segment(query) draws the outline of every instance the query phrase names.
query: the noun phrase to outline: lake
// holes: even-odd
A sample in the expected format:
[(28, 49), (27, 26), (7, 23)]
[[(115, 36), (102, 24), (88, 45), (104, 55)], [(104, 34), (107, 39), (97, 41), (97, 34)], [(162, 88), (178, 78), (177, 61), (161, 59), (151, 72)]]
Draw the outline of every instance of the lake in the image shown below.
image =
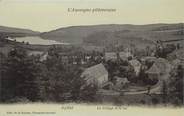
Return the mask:
[(18, 42), (29, 42), (29, 44), (36, 45), (51, 45), (58, 44), (62, 44), (66, 45), (70, 43), (64, 43), (52, 40), (50, 40), (44, 39), (38, 36), (30, 36), (28, 37), (21, 37), (11, 38), (7, 38), (8, 40), (15, 41), (16, 40)]

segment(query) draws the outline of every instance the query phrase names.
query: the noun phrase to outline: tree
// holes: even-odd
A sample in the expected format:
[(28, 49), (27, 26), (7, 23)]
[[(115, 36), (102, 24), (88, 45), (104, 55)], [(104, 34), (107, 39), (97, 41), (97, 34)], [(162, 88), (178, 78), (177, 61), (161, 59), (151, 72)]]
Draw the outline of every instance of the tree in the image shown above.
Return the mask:
[(90, 85), (92, 84), (85, 86), (84, 88), (80, 89), (79, 100), (83, 102), (92, 102), (96, 101), (96, 97), (97, 87), (96, 85)]
[[(66, 102), (67, 100), (78, 101), (86, 101), (90, 94), (91, 99), (93, 96), (95, 94), (92, 87), (84, 87), (83, 89), (83, 85), (85, 85), (85, 80), (81, 76), (82, 71), (80, 65), (66, 64), (61, 61), (58, 51), (53, 50), (52, 53), (54, 53), (54, 54), (49, 55), (47, 59), (43, 64), (41, 73), (42, 75), (40, 80), (41, 86), (41, 97), (43, 101), (62, 102)], [(93, 93), (94, 92), (92, 95), (91, 92)]]
[(168, 101), (167, 100), (167, 96), (168, 92), (167, 94), (168, 89), (167, 91), (167, 85), (165, 81), (163, 81), (162, 85), (163, 83), (162, 92), (163, 93), (162, 96), (163, 102), (165, 105)]
[(178, 65), (171, 73), (170, 75), (170, 79), (168, 88), (169, 94), (168, 92), (169, 100), (176, 105), (182, 105), (184, 103), (183, 100), (183, 86), (184, 88), (183, 82), (184, 76), (183, 78), (184, 74), (184, 69), (182, 65)]
[(2, 78), (4, 74), (4, 69), (2, 65), (6, 58), (6, 56), (4, 54), (0, 52), (0, 102), (2, 102)]
[(8, 101), (16, 97), (24, 97), (32, 101), (36, 101), (38, 98), (38, 91), (39, 91), (36, 80), (39, 73), (39, 69), (36, 64), (36, 62), (33, 57), (29, 57), (24, 49), (15, 49), (11, 51), (10, 51), (7, 58), (3, 64), (4, 72), (4, 74), (2, 78), (2, 89), (3, 99), (4, 101)]

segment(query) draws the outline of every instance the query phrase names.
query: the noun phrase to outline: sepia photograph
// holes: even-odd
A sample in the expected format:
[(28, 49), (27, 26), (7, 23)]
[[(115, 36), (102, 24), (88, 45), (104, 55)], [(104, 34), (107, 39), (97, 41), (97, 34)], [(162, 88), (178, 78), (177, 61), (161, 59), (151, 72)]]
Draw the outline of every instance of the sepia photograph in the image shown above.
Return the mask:
[[(162, 108), (172, 107), (173, 108), (183, 108), (184, 102), (184, 12), (184, 0), (113, 0), (33, 0), (0, 0), (0, 99), (1, 109), (4, 105), (37, 104), (72, 104), (90, 106), (97, 106), (97, 110), (101, 109), (109, 110), (118, 108), (109, 106), (122, 106)], [(27, 115), (44, 115), (42, 114), (57, 115), (53, 112), (38, 113), (30, 111)], [(5, 112), (6, 115), (20, 114), (20, 112)], [(73, 109), (73, 105), (66, 106), (61, 109)], [(100, 107), (105, 105), (107, 107)]]

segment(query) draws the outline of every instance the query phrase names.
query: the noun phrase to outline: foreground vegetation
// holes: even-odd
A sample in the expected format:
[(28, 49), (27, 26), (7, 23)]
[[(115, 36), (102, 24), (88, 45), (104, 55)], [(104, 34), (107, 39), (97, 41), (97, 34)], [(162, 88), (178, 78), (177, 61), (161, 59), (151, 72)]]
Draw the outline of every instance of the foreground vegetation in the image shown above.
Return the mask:
[[(47, 59), (43, 61), (40, 61), (40, 56), (29, 56), (24, 49), (15, 48), (9, 52), (7, 56), (1, 53), (1, 65), (0, 69), (1, 73), (1, 102), (6, 103), (29, 102), (67, 102), (88, 103), (101, 102), (105, 101), (106, 97), (97, 95), (98, 88), (93, 85), (84, 86), (86, 81), (80, 76), (83, 70), (84, 66), (81, 65), (67, 64), (60, 59), (58, 50), (53, 48), (49, 49)], [(135, 97), (121, 95), (115, 98), (113, 97), (111, 101), (115, 103), (123, 104), (151, 104), (167, 104), (169, 103), (177, 105), (182, 105), (183, 101), (183, 68), (181, 65), (177, 65), (171, 73), (169, 83), (165, 83), (163, 89), (163, 94), (158, 96), (154, 95), (140, 95), (144, 100), (140, 99), (136, 99), (139, 100), (133, 103), (131, 102)], [(118, 63), (109, 61), (104, 63), (109, 73), (109, 78), (113, 83), (113, 76), (116, 75), (116, 72), (119, 71), (118, 75), (123, 75), (130, 78), (127, 79), (133, 83), (137, 82), (140, 78), (134, 78), (135, 75), (133, 70), (126, 62), (122, 61)], [(87, 67), (93, 65), (98, 64), (100, 61), (92, 61), (88, 63)], [(129, 68), (128, 70), (123, 70), (121, 66), (127, 65)], [(141, 77), (143, 77), (144, 73), (141, 73)], [(107, 97), (107, 101), (112, 98)], [(145, 102), (149, 98), (149, 103)]]
[(1, 96), (1, 102), (15, 102), (28, 101), (35, 102), (39, 101), (58, 102), (64, 102), (71, 99), (75, 102), (86, 101), (92, 101), (96, 90), (95, 86), (88, 86), (81, 88), (84, 84), (84, 80), (80, 76), (81, 71), (79, 66), (65, 65), (58, 59), (56, 55), (50, 54), (48, 59), (44, 62), (40, 62), (38, 56), (28, 56), (26, 52), (22, 49), (15, 49), (10, 51), (7, 57), (2, 54), (1, 55), (1, 91), (2, 89)]

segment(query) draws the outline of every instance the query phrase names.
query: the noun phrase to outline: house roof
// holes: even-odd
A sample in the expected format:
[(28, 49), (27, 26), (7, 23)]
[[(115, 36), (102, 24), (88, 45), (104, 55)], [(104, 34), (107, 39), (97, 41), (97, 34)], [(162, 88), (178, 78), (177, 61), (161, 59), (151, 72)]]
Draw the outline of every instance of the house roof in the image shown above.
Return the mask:
[(132, 56), (131, 53), (127, 52), (120, 52), (119, 55), (121, 59), (126, 59), (130, 56)]
[(126, 78), (122, 78), (117, 76), (113, 77), (118, 80), (117, 81), (125, 83), (129, 83), (128, 79)]
[(148, 73), (159, 73), (157, 74), (162, 73), (166, 73), (170, 67), (170, 63), (166, 60), (162, 58), (158, 58), (157, 61), (156, 59), (153, 65), (147, 72)]
[(146, 73), (151, 74), (160, 74), (160, 71), (158, 67), (154, 64), (153, 65), (150, 69), (146, 71)]
[(27, 54), (31, 56), (32, 55), (36, 56), (37, 55), (41, 55), (45, 52), (41, 51), (31, 51)]
[(167, 68), (168, 70), (170, 68), (170, 64), (168, 60), (167, 62), (167, 60), (162, 58), (158, 58), (155, 62), (155, 64), (162, 73), (163, 73), (167, 72)]
[(171, 62), (173, 66), (179, 65), (181, 62), (179, 59), (176, 59)]
[(135, 59), (128, 62), (133, 66), (141, 66), (141, 63), (137, 60)]
[(105, 55), (105, 59), (108, 60), (113, 59), (117, 59), (117, 53), (113, 52), (106, 52)]
[(82, 73), (82, 75), (80, 76), (89, 78), (91, 77), (94, 78), (99, 78), (104, 75), (108, 74), (107, 70), (106, 69), (102, 63), (99, 64), (88, 68)]
[(180, 59), (184, 59), (184, 49), (180, 49), (176, 51), (176, 56)]
[[(106, 60), (115, 59), (117, 59), (117, 53), (115, 52), (106, 52), (105, 55)], [(119, 57), (122, 59), (126, 59), (130, 56), (132, 56), (131, 53), (127, 52), (119, 52)]]
[(150, 61), (156, 61), (158, 59), (155, 57), (148, 56), (146, 57), (145, 57), (141, 60)]
[(42, 61), (46, 60), (48, 56), (48, 52), (44, 53), (43, 53), (40, 59)]

